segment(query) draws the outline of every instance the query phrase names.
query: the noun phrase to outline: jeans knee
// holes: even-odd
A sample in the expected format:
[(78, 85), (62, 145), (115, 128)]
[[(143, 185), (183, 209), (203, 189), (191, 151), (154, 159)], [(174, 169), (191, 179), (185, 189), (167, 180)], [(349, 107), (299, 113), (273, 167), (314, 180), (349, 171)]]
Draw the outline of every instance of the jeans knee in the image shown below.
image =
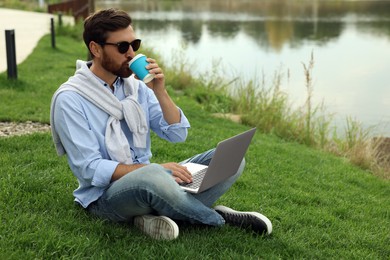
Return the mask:
[(143, 186), (148, 189), (158, 192), (160, 190), (171, 190), (176, 188), (177, 184), (172, 176), (171, 171), (167, 170), (162, 166), (158, 164), (150, 164), (150, 165), (143, 167), (139, 173), (138, 180), (138, 186), (142, 187)]
[(151, 164), (153, 165), (146, 166), (143, 172), (142, 180), (138, 184), (140, 193), (144, 194), (145, 201), (147, 201), (154, 208), (159, 201), (162, 200), (167, 201), (168, 203), (173, 205), (185, 192), (181, 189), (172, 176), (171, 172), (160, 165), (156, 164)]

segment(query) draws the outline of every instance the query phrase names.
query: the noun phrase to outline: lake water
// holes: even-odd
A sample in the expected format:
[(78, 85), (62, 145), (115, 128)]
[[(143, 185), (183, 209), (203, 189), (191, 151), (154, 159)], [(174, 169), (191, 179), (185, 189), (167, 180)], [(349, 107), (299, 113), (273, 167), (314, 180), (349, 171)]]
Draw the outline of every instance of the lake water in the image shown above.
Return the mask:
[(283, 75), (281, 86), (283, 91), (287, 92), (292, 104), (298, 107), (304, 104), (306, 97), (305, 77), (302, 63), (308, 64), (312, 52), (315, 63), (313, 72), (314, 86), (314, 94), (313, 101), (317, 104), (324, 103), (329, 114), (335, 114), (335, 123), (340, 128), (344, 127), (347, 116), (361, 122), (364, 127), (379, 125), (375, 130), (390, 137), (390, 1), (338, 1), (248, 0), (244, 1), (230, 0), (200, 0), (154, 1), (149, 0), (103, 1), (95, 1), (97, 8), (117, 7), (128, 11), (133, 19), (133, 25), (137, 34), (147, 46), (153, 47), (167, 65), (173, 55), (183, 58), (194, 65), (193, 72), (203, 74), (213, 69), (222, 76), (231, 79), (238, 77), (245, 81), (264, 77), (266, 82), (272, 82), (273, 75), (277, 72)]

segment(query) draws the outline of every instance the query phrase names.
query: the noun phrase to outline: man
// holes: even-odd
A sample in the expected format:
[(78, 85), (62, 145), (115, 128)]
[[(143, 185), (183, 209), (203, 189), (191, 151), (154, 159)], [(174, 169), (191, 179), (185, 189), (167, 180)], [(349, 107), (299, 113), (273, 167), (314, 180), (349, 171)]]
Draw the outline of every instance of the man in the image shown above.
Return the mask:
[[(94, 215), (116, 222), (133, 222), (140, 230), (156, 239), (175, 239), (179, 232), (178, 226), (174, 220), (187, 223), (220, 226), (226, 223), (251, 229), (261, 234), (271, 234), (273, 224), (264, 216), (255, 212), (239, 212), (223, 206), (211, 207), (218, 198), (226, 192), (243, 171), (245, 162), (243, 161), (238, 172), (231, 178), (202, 193), (193, 195), (182, 190), (178, 183), (191, 182), (192, 178), (187, 168), (178, 163), (170, 162), (159, 165), (150, 163), (151, 153), (150, 129), (154, 131), (158, 136), (171, 142), (185, 142), (190, 124), (181, 109), (176, 106), (166, 91), (164, 73), (155, 60), (148, 58), (149, 65), (146, 67), (155, 78), (147, 85), (133, 76), (128, 64), (136, 54), (141, 42), (136, 36), (127, 13), (114, 9), (98, 11), (85, 20), (83, 37), (92, 57), (92, 62), (77, 61), (77, 69), (74, 75), (58, 89), (53, 96), (51, 108), (51, 119), (53, 138), (59, 155), (67, 154), (69, 166), (79, 182), (79, 186), (74, 192), (75, 201)], [(214, 149), (185, 160), (208, 165), (213, 155)]]

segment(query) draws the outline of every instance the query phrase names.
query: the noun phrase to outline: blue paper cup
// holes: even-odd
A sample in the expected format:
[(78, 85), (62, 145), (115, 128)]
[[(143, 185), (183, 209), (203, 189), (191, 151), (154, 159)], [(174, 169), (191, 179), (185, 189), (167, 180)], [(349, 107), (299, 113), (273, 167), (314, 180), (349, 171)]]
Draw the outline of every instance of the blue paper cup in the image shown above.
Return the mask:
[(129, 64), (129, 68), (136, 74), (139, 79), (140, 79), (145, 83), (147, 83), (154, 79), (154, 75), (150, 74), (148, 70), (145, 67), (149, 64), (146, 60), (146, 56), (142, 54), (138, 54), (131, 60)]

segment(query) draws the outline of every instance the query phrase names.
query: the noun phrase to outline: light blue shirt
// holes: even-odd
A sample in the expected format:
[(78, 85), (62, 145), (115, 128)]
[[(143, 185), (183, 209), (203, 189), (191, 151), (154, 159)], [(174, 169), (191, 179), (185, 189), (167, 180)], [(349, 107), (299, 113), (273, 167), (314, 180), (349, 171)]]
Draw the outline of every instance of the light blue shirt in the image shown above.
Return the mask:
[[(75, 92), (69, 91), (64, 91), (58, 95), (55, 105), (54, 119), (57, 132), (66, 151), (69, 165), (72, 171), (77, 178), (80, 186), (74, 191), (75, 200), (85, 208), (91, 203), (100, 197), (110, 184), (112, 175), (120, 162), (111, 160), (106, 149), (105, 142), (105, 133), (106, 125), (109, 115), (87, 100)], [(179, 109), (181, 116), (181, 122), (179, 123), (170, 125), (164, 120), (160, 105), (152, 90), (147, 87), (143, 82), (140, 82), (138, 94), (138, 101), (145, 113), (146, 120), (149, 128), (146, 147), (143, 149), (134, 147), (131, 133), (125, 121), (121, 120), (121, 127), (128, 140), (131, 149), (132, 159), (134, 163), (145, 164), (149, 164), (152, 156), (151, 147), (150, 130), (153, 130), (158, 136), (171, 142), (184, 142), (187, 136), (187, 129), (190, 125), (183, 112)], [(113, 94), (120, 100), (125, 99), (123, 79), (118, 78), (114, 84), (114, 90)], [(109, 88), (108, 84), (100, 80), (105, 87)]]

